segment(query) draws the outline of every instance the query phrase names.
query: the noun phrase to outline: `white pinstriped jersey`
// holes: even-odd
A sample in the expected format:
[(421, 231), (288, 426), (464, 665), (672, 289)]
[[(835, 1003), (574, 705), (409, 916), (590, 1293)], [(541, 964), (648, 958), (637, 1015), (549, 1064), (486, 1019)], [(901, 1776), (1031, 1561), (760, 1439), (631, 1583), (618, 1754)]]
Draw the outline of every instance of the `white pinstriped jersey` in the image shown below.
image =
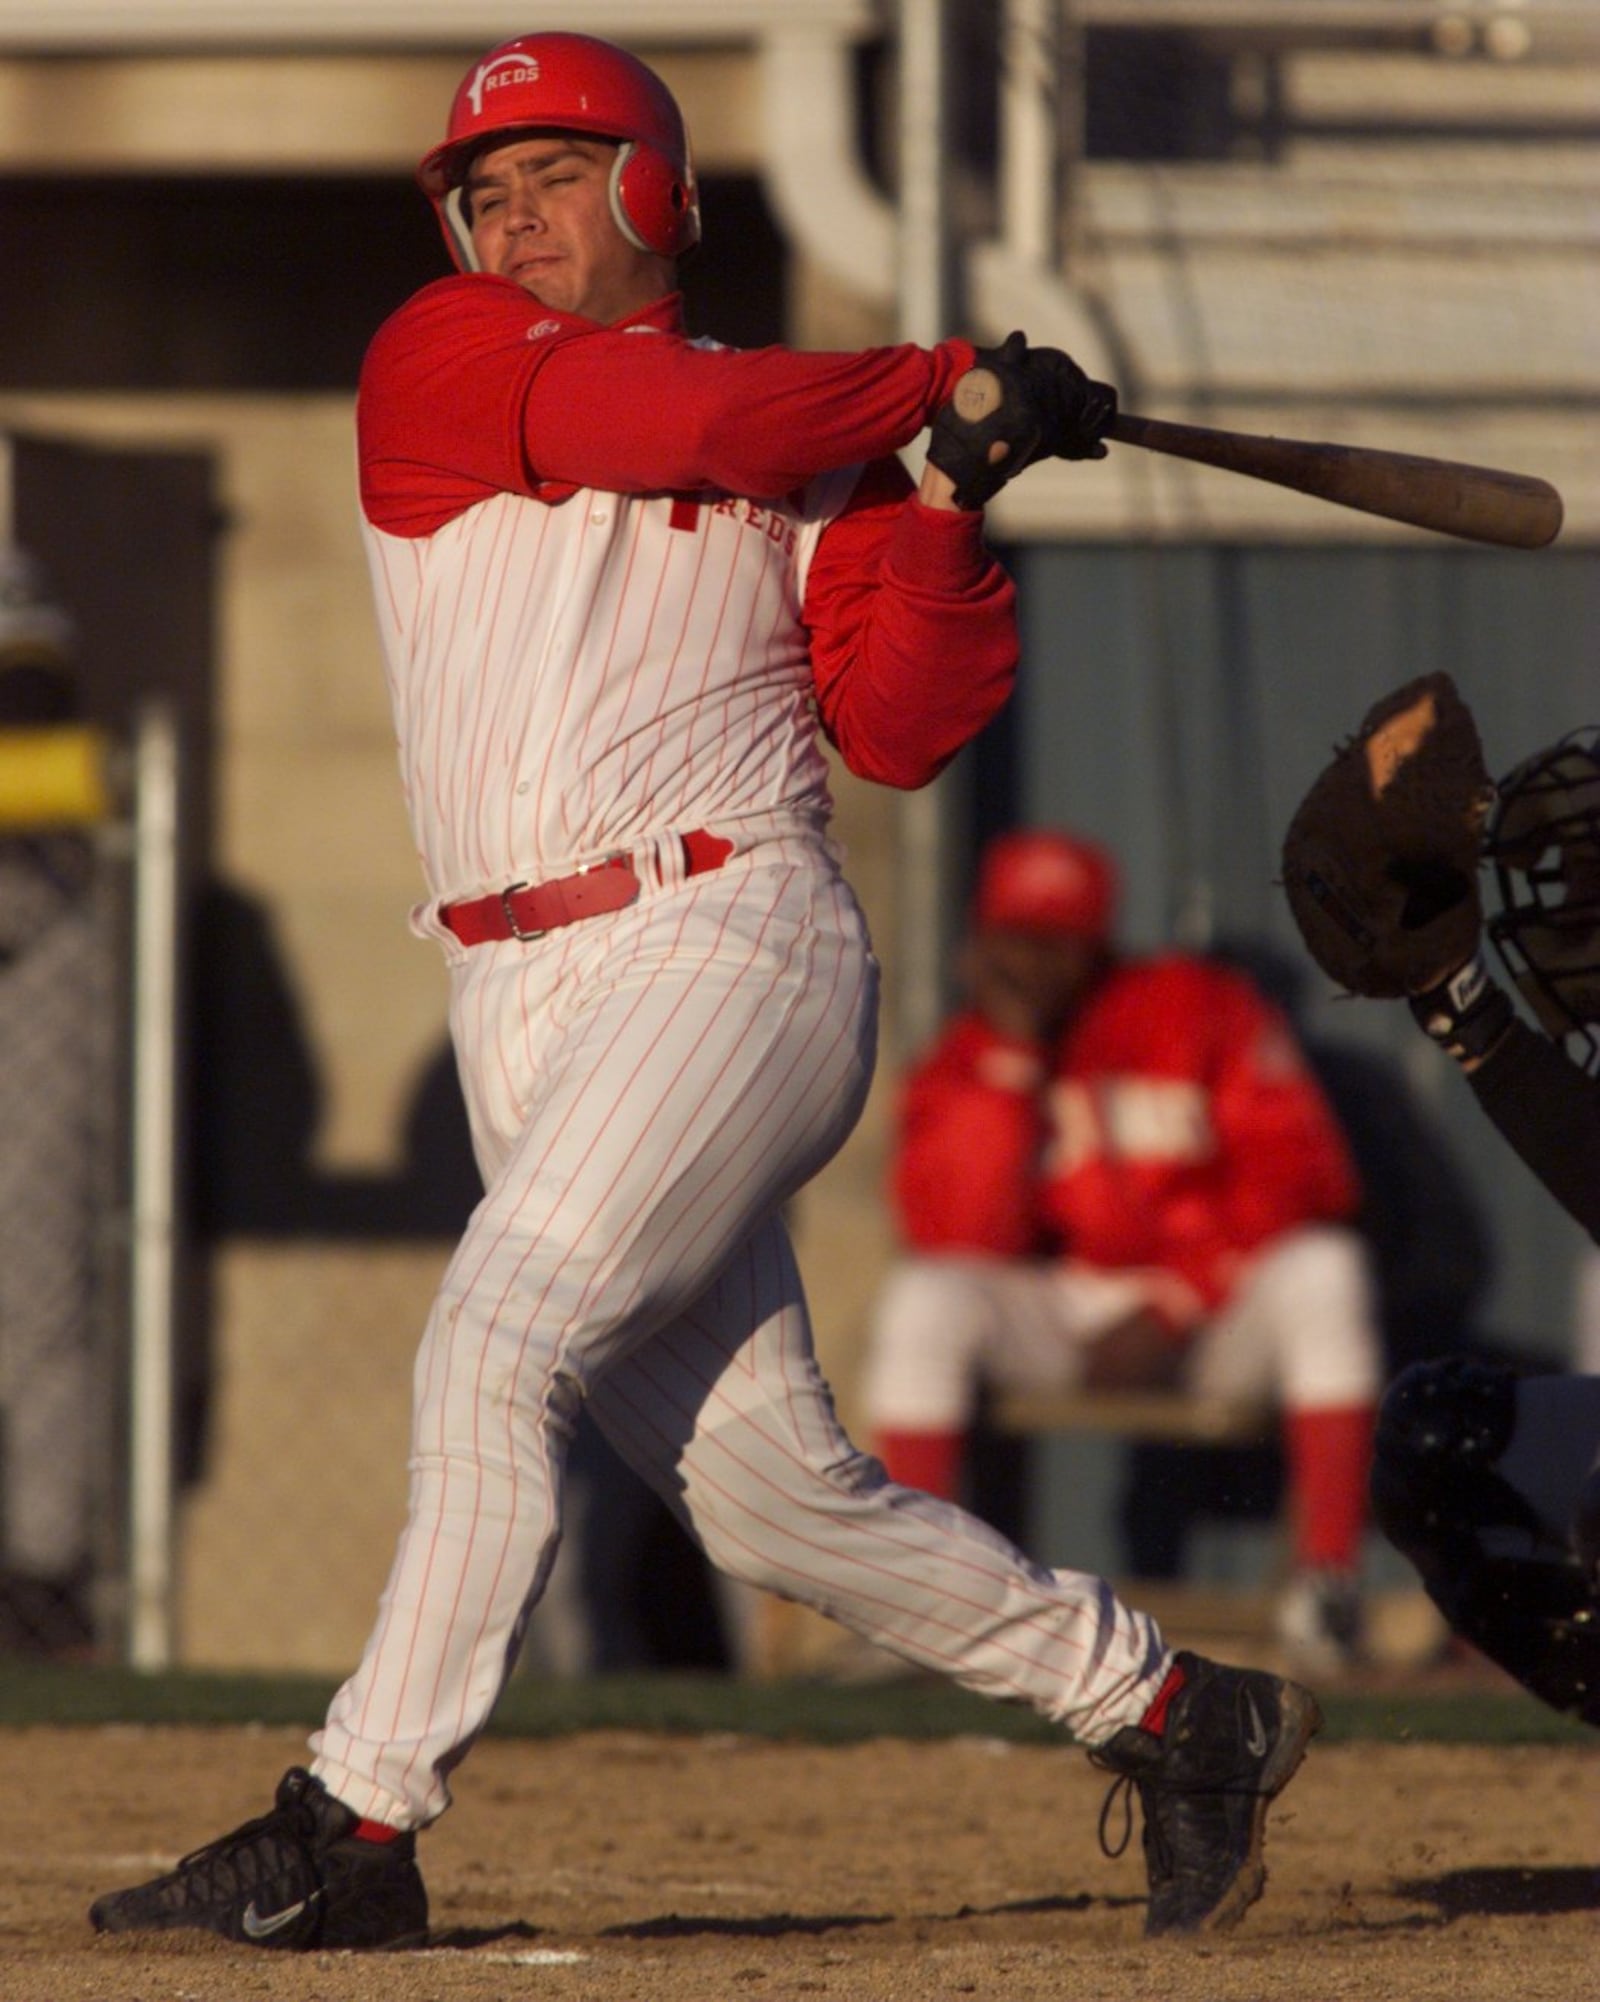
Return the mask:
[(397, 537), (365, 524), (409, 811), (426, 880), (435, 899), (449, 901), (506, 884), (560, 875), (663, 830), (706, 826), (727, 832), (751, 817), (780, 815), (819, 825), (831, 809), (801, 612), (806, 568), (821, 530), (856, 485), (854, 468), (814, 480), (798, 503), (626, 496), (582, 490), (554, 507), (507, 494), (477, 504), (427, 538)]
[(412, 827), (432, 902), (416, 912), (417, 929), (438, 936), (437, 903), (580, 868), (648, 836), (699, 827), (737, 836), (740, 823), (820, 826), (830, 809), (818, 706), (852, 770), (896, 784), (921, 784), (990, 717), (1009, 693), (1016, 660), (1009, 580), (983, 547), (978, 518), (908, 506), (909, 481), (893, 458), (971, 356), (962, 344), (841, 356), (731, 351), (683, 335), (676, 295), (609, 330), (547, 310), (510, 282), (475, 276), (426, 287), (381, 329), (366, 362), (358, 407), (363, 519)]

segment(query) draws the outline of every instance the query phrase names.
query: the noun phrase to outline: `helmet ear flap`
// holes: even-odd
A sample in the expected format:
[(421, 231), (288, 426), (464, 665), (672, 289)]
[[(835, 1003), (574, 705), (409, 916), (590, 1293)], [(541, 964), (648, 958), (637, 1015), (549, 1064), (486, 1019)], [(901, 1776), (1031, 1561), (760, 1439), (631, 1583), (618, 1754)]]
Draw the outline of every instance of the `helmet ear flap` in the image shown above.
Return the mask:
[(619, 144), (609, 183), (611, 211), (620, 231), (637, 249), (666, 258), (677, 258), (697, 243), (700, 234), (698, 201), (691, 173), (682, 175), (661, 149), (640, 141), (626, 140)]
[(457, 185), (448, 190), (438, 205), (447, 240), (460, 269), (466, 272), (477, 272), (481, 267), (473, 244), (465, 186)]

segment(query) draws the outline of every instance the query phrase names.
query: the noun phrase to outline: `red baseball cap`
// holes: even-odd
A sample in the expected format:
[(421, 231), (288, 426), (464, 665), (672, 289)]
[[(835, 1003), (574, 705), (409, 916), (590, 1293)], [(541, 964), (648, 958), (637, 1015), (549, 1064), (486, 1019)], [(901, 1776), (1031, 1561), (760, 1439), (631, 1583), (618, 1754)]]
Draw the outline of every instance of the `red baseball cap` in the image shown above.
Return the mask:
[(1015, 931), (1080, 938), (1104, 943), (1112, 933), (1118, 889), (1117, 871), (1109, 853), (1095, 844), (1054, 830), (1025, 830), (998, 836), (988, 844), (981, 855), (971, 917), (974, 929)]

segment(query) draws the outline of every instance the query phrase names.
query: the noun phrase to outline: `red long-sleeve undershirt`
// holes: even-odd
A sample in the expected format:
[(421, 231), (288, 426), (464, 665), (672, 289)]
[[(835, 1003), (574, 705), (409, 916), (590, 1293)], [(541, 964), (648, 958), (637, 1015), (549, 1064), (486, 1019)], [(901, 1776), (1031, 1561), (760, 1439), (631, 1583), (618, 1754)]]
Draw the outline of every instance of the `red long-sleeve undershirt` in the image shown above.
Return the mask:
[(638, 495), (730, 492), (766, 500), (795, 492), (819, 473), (866, 464), (848, 505), (824, 530), (809, 569), (802, 617), (809, 634), (819, 716), (851, 772), (901, 789), (924, 785), (1002, 707), (1014, 683), (1017, 658), (1013, 584), (983, 544), (981, 515), (923, 507), (893, 452), (917, 435), (974, 359), (970, 343), (951, 340), (930, 351), (907, 345), (840, 354), (698, 348), (684, 336), (677, 294), (610, 328), (550, 310), (510, 281), (476, 274), (441, 280), (418, 293), (378, 331), (363, 368), (358, 406), (361, 503), (371, 525), (396, 537), (427, 537), (479, 502), (508, 491), (558, 505), (581, 487)]
[(626, 494), (689, 493), (709, 489), (765, 500), (786, 496), (820, 473), (881, 458), (912, 441), (974, 361), (971, 344), (951, 340), (930, 351), (907, 345), (844, 353), (804, 353), (777, 346), (747, 351), (696, 347), (682, 331), (680, 298), (674, 294), (611, 328), (550, 310), (509, 280), (477, 274), (440, 280), (419, 292), (378, 330), (363, 367), (358, 413), (363, 507), (374, 525), (396, 535), (427, 535), (474, 501), (502, 491), (557, 498), (549, 489), (593, 488)]

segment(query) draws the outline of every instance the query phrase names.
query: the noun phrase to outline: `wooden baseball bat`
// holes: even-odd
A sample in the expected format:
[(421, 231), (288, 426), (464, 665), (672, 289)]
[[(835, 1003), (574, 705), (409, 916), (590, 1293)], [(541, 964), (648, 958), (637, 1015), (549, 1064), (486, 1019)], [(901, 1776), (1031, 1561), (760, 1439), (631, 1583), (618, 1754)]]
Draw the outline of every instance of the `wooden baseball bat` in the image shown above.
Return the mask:
[(1343, 506), (1468, 540), (1534, 550), (1552, 543), (1563, 522), (1563, 502), (1557, 489), (1541, 479), (1508, 471), (1384, 450), (1256, 435), (1118, 413), (1104, 434), (1111, 440), (1177, 456), (1294, 489)]
[[(1273, 437), (1152, 419), (1121, 411), (1104, 434), (1113, 441), (1173, 455), (1297, 490), (1347, 507), (1475, 541), (1520, 548), (1541, 548), (1555, 539), (1563, 521), (1563, 502), (1556, 488), (1541, 479), (1502, 470), (1375, 449)], [(987, 368), (974, 368), (958, 381), (953, 400), (959, 415), (976, 422), (999, 406), (1003, 393), (998, 378)]]

